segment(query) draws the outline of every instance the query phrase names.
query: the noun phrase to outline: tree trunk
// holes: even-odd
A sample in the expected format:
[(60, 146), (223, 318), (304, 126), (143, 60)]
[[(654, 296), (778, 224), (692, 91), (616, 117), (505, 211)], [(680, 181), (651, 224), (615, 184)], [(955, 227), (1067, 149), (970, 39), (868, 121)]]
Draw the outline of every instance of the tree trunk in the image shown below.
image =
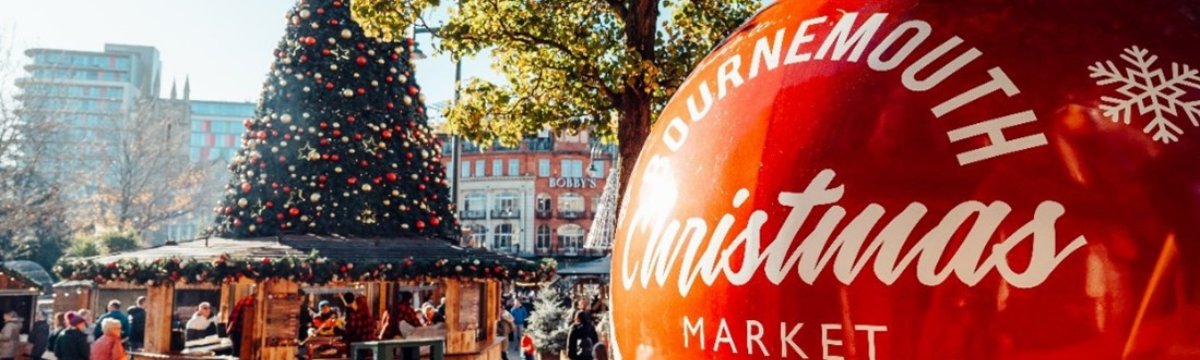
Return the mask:
[[(651, 107), (653, 99), (647, 88), (643, 71), (639, 70), (627, 75), (631, 77), (624, 82), (624, 89), (619, 107), (618, 135), (620, 162), (620, 172), (618, 192), (618, 204), (623, 203), (625, 193), (633, 174), (633, 168), (650, 132), (652, 117)], [(655, 44), (659, 11), (659, 0), (641, 0), (630, 2), (625, 2), (626, 6), (624, 13), (626, 45), (638, 54), (642, 61), (656, 62), (656, 49)], [(622, 207), (618, 205), (614, 221), (619, 221)]]

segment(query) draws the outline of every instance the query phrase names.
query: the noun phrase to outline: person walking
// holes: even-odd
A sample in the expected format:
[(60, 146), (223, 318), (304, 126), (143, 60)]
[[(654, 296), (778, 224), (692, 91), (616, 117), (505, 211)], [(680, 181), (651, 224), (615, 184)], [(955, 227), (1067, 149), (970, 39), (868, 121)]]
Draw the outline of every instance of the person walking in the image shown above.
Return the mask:
[(50, 333), (50, 326), (46, 319), (46, 313), (38, 311), (35, 316), (35, 321), (32, 325), (28, 336), (29, 342), (32, 346), (30, 354), (30, 358), (34, 360), (41, 360), (48, 348)]
[(594, 345), (598, 340), (598, 336), (594, 324), (588, 311), (581, 311), (576, 313), (574, 320), (568, 334), (568, 357), (572, 360), (592, 360), (592, 356), (591, 352)]
[(88, 343), (88, 335), (85, 331), (88, 322), (81, 316), (74, 312), (67, 312), (66, 317), (69, 328), (59, 334), (54, 344), (54, 348), (53, 353), (58, 360), (90, 360), (90, 347)]
[(609, 360), (607, 344), (602, 342), (598, 342), (600, 343), (596, 343), (591, 352), (593, 360)]
[(17, 312), (9, 310), (3, 314), (4, 325), (0, 330), (0, 360), (12, 360), (19, 356), (21, 352), (20, 341), (20, 332), (22, 327), (21, 320), (18, 316)]
[(508, 356), (508, 352), (510, 352), (511, 345), (516, 343), (515, 341), (511, 341), (512, 337), (515, 332), (515, 327), (512, 316), (507, 309), (500, 308), (501, 312), (500, 317), (497, 321), (496, 333), (497, 337), (501, 339), (501, 360), (509, 360)]
[(142, 348), (144, 341), (146, 313), (145, 307), (146, 303), (146, 296), (140, 296), (135, 300), (135, 305), (128, 308), (126, 312), (129, 318), (131, 329), (128, 339), (130, 344), (130, 349), (138, 349)]
[(131, 332), (131, 327), (129, 319), (121, 310), (121, 303), (116, 299), (109, 301), (107, 309), (109, 311), (96, 320), (93, 331), (94, 340), (98, 340), (104, 333), (101, 324), (105, 319), (113, 319), (118, 321), (121, 326), (121, 331), (120, 336), (124, 338), (128, 337)]
[(521, 348), (524, 356), (524, 360), (533, 360), (536, 352), (536, 347), (533, 339), (531, 335), (527, 333), (528, 334), (524, 334), (521, 340)]
[[(77, 315), (81, 317), (85, 322), (85, 329), (90, 329), (92, 326), (94, 317), (90, 309), (81, 309), (76, 311)], [(84, 332), (88, 337), (87, 339), (89, 344), (94, 341), (94, 332), (85, 330)]]
[(519, 344), (517, 344), (524, 335), (525, 325), (529, 314), (520, 300), (515, 296), (511, 301), (511, 307), (509, 311), (513, 318), (513, 322), (515, 325), (513, 346), (514, 348)]
[(53, 328), (51, 331), (48, 341), (48, 352), (53, 354), (56, 342), (63, 332), (65, 332), (69, 327), (66, 317), (67, 313), (60, 312), (53, 315)]
[(91, 345), (90, 354), (90, 360), (128, 360), (128, 356), (122, 343), (122, 325), (119, 320), (108, 318), (100, 321), (99, 324), (102, 329), (102, 336), (98, 337), (95, 342)]

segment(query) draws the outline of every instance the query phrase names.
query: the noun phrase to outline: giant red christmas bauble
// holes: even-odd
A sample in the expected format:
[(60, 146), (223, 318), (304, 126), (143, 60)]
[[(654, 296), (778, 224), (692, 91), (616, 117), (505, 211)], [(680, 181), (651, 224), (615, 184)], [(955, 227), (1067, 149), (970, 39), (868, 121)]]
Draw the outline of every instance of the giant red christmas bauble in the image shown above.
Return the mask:
[(861, 359), (865, 360), (1000, 359), (1200, 359), (1200, 71), (1200, 3), (1193, 1), (795, 1), (775, 1), (702, 60), (660, 116), (631, 175), (613, 254), (612, 297), (616, 359)]

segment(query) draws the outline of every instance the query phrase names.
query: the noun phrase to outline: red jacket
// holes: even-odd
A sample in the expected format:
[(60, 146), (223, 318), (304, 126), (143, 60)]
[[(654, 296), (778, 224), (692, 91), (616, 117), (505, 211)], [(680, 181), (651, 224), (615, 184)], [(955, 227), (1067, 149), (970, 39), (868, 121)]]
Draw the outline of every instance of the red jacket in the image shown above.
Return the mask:
[(522, 338), (521, 343), (521, 347), (524, 353), (525, 354), (532, 355), (536, 352), (536, 348), (533, 340), (531, 336), (526, 333)]
[(91, 347), (90, 360), (128, 360), (129, 358), (122, 344), (119, 336), (106, 334), (95, 341)]

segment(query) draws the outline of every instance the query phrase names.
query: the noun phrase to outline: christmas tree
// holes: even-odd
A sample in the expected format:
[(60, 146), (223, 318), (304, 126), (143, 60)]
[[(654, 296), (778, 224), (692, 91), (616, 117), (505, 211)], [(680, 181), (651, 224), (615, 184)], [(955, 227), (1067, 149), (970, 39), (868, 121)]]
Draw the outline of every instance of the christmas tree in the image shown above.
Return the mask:
[(535, 311), (529, 316), (527, 330), (535, 342), (537, 349), (543, 353), (557, 354), (566, 349), (570, 327), (573, 321), (571, 317), (573, 313), (568, 301), (564, 307), (565, 299), (562, 294), (562, 290), (553, 285), (543, 287), (537, 294), (534, 307)]
[(429, 129), (421, 92), (415, 80), (411, 60), (412, 40), (394, 42), (365, 37), (360, 26), (351, 17), (349, 1), (301, 0), (287, 14), (287, 31), (274, 53), (274, 59), (264, 85), (255, 118), (246, 120), (242, 146), (230, 165), (233, 177), (217, 213), (214, 235), (235, 238), (271, 236), (282, 233), (303, 233), (357, 237), (425, 237), (452, 238), (459, 234), (440, 157), (440, 143)]

